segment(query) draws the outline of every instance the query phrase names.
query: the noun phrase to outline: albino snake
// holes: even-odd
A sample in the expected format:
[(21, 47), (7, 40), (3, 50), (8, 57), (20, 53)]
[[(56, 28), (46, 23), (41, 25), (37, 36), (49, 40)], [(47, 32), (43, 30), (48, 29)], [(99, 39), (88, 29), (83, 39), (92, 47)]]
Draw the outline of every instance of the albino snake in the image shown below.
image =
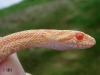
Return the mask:
[(93, 47), (91, 46), (95, 45), (96, 42), (94, 38), (84, 33), (85, 32), (70, 30), (52, 30), (41, 29), (39, 30), (31, 30), (23, 31), (15, 33), (5, 36), (1, 38), (0, 39), (0, 63), (4, 60), (10, 55), (13, 53), (22, 49), (28, 48), (35, 47), (47, 48), (57, 50), (61, 50), (76, 49), (83, 49)]

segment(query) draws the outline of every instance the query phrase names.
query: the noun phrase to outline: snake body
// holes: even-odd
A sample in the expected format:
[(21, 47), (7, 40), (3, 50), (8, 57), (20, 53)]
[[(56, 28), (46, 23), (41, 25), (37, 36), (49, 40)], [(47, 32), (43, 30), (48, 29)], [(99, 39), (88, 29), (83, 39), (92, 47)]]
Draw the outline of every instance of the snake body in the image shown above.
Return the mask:
[(14, 53), (20, 50), (27, 48), (36, 47), (47, 48), (57, 50), (61, 50), (76, 49), (83, 49), (92, 47), (96, 43), (95, 39), (87, 34), (83, 33), (85, 32), (70, 30), (52, 30), (44, 29), (41, 29), (37, 30), (29, 30), (18, 32), (5, 36), (1, 38), (0, 39), (0, 63), (13, 53)]

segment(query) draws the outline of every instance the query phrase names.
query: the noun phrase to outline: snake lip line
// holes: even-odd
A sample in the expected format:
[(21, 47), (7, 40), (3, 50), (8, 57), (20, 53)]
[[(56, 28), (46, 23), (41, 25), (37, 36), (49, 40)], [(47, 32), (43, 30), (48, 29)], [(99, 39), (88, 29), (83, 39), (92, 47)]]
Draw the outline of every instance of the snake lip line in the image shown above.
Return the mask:
[(7, 57), (11, 55), (11, 54), (23, 49), (33, 47), (47, 48), (57, 50), (65, 50), (78, 49), (82, 49), (89, 48), (96, 44), (96, 42), (94, 38), (89, 35), (85, 33), (80, 31), (70, 30), (55, 30), (49, 29), (51, 30), (45, 29), (41, 29), (37, 30), (29, 30), (18, 32), (5, 36), (1, 38), (0, 39), (0, 63), (6, 59)]

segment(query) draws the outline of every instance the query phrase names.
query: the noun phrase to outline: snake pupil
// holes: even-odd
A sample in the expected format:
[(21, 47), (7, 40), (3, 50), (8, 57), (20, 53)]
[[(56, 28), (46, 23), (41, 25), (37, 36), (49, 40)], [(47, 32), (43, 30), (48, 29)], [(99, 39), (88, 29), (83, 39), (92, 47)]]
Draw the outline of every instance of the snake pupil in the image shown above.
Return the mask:
[(84, 36), (83, 33), (78, 32), (78, 34), (77, 32), (75, 37), (79, 40), (82, 40)]

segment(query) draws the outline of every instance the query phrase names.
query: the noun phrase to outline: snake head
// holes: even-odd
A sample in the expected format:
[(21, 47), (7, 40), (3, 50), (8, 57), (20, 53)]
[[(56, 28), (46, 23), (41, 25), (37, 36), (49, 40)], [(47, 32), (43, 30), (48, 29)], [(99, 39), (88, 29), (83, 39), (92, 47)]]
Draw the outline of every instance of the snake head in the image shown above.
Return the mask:
[(83, 32), (77, 31), (76, 31), (73, 39), (76, 40), (77, 47), (80, 49), (89, 48), (96, 44), (96, 42), (94, 38), (87, 34)]
[[(63, 35), (63, 37), (59, 39), (59, 42), (63, 42), (65, 46), (62, 48), (67, 49), (82, 49), (89, 48), (96, 44), (96, 42), (94, 38), (87, 34), (83, 32), (79, 31), (72, 31), (69, 30), (66, 32), (70, 32), (68, 33)], [(65, 47), (67, 48), (64, 48)]]

